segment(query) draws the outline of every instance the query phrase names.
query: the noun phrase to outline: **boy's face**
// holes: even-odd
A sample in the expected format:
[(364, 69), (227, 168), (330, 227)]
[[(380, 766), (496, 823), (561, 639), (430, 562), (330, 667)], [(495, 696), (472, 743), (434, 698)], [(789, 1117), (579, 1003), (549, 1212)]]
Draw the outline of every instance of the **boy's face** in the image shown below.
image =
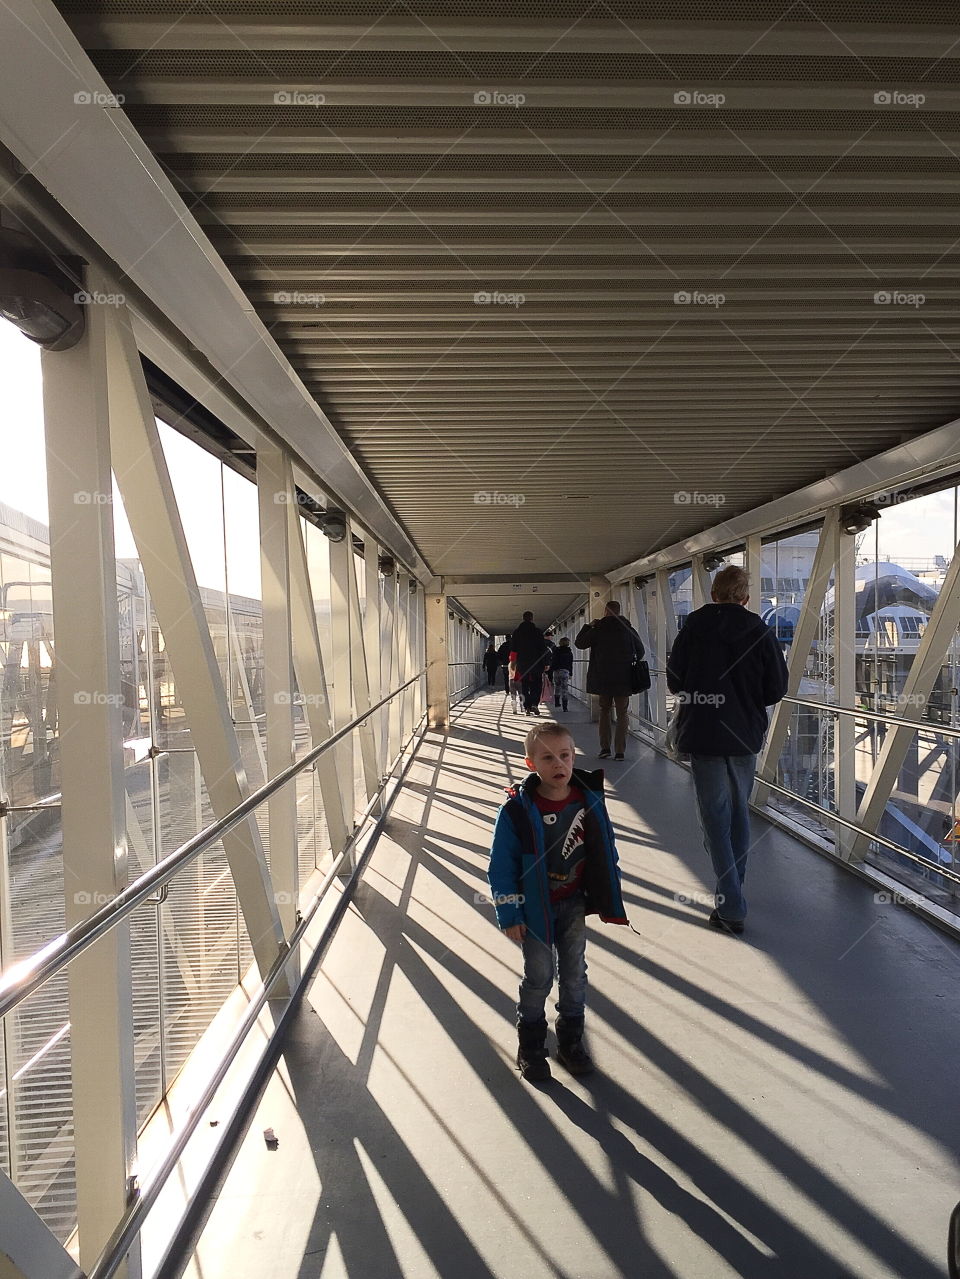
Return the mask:
[(575, 746), (572, 738), (567, 734), (558, 734), (540, 738), (535, 744), (531, 756), (526, 759), (526, 765), (539, 774), (542, 781), (553, 787), (563, 787), (569, 783), (575, 760)]

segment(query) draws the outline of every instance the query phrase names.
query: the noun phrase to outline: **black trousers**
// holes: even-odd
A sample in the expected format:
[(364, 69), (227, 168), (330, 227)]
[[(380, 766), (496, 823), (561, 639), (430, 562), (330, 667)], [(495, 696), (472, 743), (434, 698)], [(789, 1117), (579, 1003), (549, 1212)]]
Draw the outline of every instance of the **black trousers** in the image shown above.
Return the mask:
[(541, 669), (537, 668), (523, 676), (522, 684), (525, 710), (536, 710), (539, 705), (543, 678)]

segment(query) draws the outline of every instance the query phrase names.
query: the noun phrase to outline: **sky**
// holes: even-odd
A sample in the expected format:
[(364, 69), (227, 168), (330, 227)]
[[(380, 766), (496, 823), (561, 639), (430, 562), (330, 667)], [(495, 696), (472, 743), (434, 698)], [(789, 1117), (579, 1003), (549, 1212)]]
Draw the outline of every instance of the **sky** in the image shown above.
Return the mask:
[[(40, 374), (40, 348), (21, 335), (10, 322), (0, 320), (0, 384), (3, 388), (0, 479), (0, 501), (47, 524), (47, 507)], [(224, 589), (220, 464), (196, 445), (161, 423), (159, 427), (199, 584)], [(955, 545), (955, 491), (951, 490), (908, 502), (885, 504), (878, 526), (880, 560), (929, 559), (938, 554), (950, 559)], [(258, 517), (254, 486), (228, 469), (224, 479), (227, 502), (230, 592), (260, 598)], [(118, 497), (115, 493), (115, 536), (117, 558), (134, 558), (137, 552)], [(861, 557), (873, 559), (874, 539), (869, 533), (861, 545)]]

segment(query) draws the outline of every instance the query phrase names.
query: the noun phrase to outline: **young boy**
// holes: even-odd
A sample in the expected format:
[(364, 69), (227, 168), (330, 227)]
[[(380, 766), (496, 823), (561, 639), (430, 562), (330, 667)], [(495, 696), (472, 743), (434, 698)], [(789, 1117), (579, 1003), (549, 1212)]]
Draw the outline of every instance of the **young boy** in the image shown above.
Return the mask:
[(525, 740), (526, 764), (533, 772), (517, 787), (511, 788), (495, 825), (488, 876), (500, 928), (523, 949), (524, 970), (517, 1009), (519, 1044), (517, 1064), (525, 1081), (545, 1081), (551, 1078), (546, 1049), (545, 1002), (552, 989), (555, 971), (559, 974), (557, 1058), (573, 1075), (589, 1074), (594, 1066), (583, 1046), (586, 983), (585, 914), (598, 913), (603, 922), (626, 924), (614, 837), (603, 799), (603, 771), (587, 772), (574, 767), (575, 745), (567, 729), (555, 721), (546, 721), (532, 728)]

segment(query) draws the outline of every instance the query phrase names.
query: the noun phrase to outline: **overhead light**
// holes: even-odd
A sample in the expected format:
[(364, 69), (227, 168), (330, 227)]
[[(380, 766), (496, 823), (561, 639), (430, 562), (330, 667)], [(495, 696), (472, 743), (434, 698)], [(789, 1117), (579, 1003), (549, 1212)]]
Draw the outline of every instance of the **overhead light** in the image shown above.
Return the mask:
[(881, 512), (876, 503), (869, 501), (865, 501), (846, 506), (841, 508), (839, 518), (841, 530), (848, 535), (854, 535), (865, 530), (876, 520), (880, 518)]
[(636, 589), (642, 590), (648, 582), (654, 580), (654, 575), (638, 575), (633, 580), (633, 584)]
[[(85, 330), (85, 310), (81, 300), (82, 293), (50, 253), (24, 233), (0, 227), (0, 315), (12, 322), (26, 337), (50, 351), (68, 350), (80, 340)], [(78, 274), (82, 263), (77, 259), (70, 259), (71, 270), (75, 264)]]
[(326, 510), (320, 518), (320, 527), (325, 536), (333, 542), (338, 543), (345, 540), (347, 532), (347, 521), (345, 513), (340, 510)]
[(721, 554), (715, 553), (703, 557), (703, 566), (706, 571), (711, 572), (720, 567), (725, 562), (725, 556)]
[(391, 576), (396, 572), (396, 564), (395, 560), (391, 555), (385, 554), (381, 554), (378, 559), (378, 570), (380, 574), (386, 577)]
[(417, 579), (411, 577), (409, 580), (409, 592), (412, 594), (416, 593), (419, 585)]

